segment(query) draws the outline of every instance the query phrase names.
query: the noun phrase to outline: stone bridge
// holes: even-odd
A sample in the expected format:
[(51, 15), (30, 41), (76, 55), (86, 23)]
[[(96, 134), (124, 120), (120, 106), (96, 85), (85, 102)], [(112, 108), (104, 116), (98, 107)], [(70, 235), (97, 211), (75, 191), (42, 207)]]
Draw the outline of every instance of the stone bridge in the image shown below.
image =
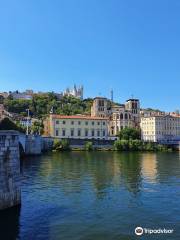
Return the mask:
[(42, 140), (41, 136), (37, 135), (28, 135), (28, 136), (24, 134), (19, 133), (19, 141), (20, 145), (23, 150), (24, 154), (28, 155), (41, 154), (42, 146)]
[(0, 131), (0, 210), (11, 207), (17, 205), (19, 205), (21, 201), (20, 180), (20, 166), (19, 145), (19, 133), (15, 131)]

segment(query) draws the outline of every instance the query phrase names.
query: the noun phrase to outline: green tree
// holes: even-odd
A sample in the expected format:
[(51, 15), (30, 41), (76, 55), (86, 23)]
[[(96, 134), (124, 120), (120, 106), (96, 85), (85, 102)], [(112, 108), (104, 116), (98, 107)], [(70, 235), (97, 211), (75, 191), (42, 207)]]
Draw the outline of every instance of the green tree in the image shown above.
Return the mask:
[(34, 122), (33, 123), (31, 128), (31, 132), (34, 134), (43, 134), (44, 130), (44, 126), (42, 121), (36, 121)]
[(131, 140), (129, 139), (133, 140), (140, 139), (141, 137), (140, 130), (135, 128), (130, 128), (129, 127), (122, 129), (119, 133), (119, 139), (124, 140)]

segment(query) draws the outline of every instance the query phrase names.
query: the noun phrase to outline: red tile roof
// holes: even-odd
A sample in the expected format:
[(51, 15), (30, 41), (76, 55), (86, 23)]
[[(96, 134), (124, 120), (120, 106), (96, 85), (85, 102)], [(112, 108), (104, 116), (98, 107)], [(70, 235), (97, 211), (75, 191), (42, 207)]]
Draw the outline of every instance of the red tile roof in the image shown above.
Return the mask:
[(69, 115), (71, 116), (66, 115), (62, 115), (52, 114), (52, 116), (51, 114), (52, 118), (61, 119), (80, 119), (95, 120), (108, 120), (108, 118), (106, 117), (95, 117), (84, 115)]
[(70, 115), (72, 116), (64, 115), (53, 114), (51, 115), (53, 118), (64, 119), (80, 119), (95, 120), (107, 120), (110, 118), (104, 117), (95, 117), (84, 115)]

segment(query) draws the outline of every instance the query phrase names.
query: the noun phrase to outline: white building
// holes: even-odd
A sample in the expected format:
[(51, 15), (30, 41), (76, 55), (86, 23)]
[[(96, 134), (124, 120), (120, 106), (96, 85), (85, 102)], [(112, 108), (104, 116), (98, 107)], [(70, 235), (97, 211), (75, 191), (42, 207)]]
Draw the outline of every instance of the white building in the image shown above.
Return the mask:
[(171, 115), (160, 116), (158, 115), (159, 116), (142, 117), (140, 127), (141, 125), (141, 134), (142, 140), (146, 141), (159, 142), (175, 140), (180, 140), (180, 117), (171, 116)]
[(83, 99), (83, 90), (84, 92), (83, 86), (76, 87), (76, 85), (74, 85), (74, 87), (72, 89), (68, 88), (64, 91), (63, 95), (66, 96), (73, 96), (77, 98)]
[[(11, 92), (10, 94), (14, 100), (15, 99), (20, 100), (20, 99), (25, 100), (32, 100), (33, 97), (32, 94), (28, 93), (30, 92), (25, 93), (27, 92), (22, 92), (22, 93), (18, 91), (14, 91), (16, 92)], [(28, 91), (30, 91), (29, 89)]]
[(96, 117), (86, 116), (82, 115), (66, 116), (60, 115), (50, 114), (49, 118), (44, 122), (45, 130), (45, 135), (48, 136), (62, 138), (84, 139), (107, 139), (108, 137), (108, 118)]

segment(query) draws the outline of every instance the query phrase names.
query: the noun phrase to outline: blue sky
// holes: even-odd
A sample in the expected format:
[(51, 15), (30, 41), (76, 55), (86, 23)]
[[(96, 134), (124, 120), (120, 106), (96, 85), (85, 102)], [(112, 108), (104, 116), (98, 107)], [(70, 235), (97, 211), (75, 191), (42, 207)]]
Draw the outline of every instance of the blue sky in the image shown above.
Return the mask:
[(180, 0), (69, 0), (8, 0), (4, 1), (0, 0), (0, 91), (33, 89), (37, 91), (54, 91), (58, 92), (75, 83), (84, 85), (85, 91), (85, 97), (98, 95), (110, 97), (110, 89), (114, 88), (114, 97), (116, 101), (123, 102), (132, 95), (140, 99), (142, 107), (153, 107), (168, 111), (180, 109)]

